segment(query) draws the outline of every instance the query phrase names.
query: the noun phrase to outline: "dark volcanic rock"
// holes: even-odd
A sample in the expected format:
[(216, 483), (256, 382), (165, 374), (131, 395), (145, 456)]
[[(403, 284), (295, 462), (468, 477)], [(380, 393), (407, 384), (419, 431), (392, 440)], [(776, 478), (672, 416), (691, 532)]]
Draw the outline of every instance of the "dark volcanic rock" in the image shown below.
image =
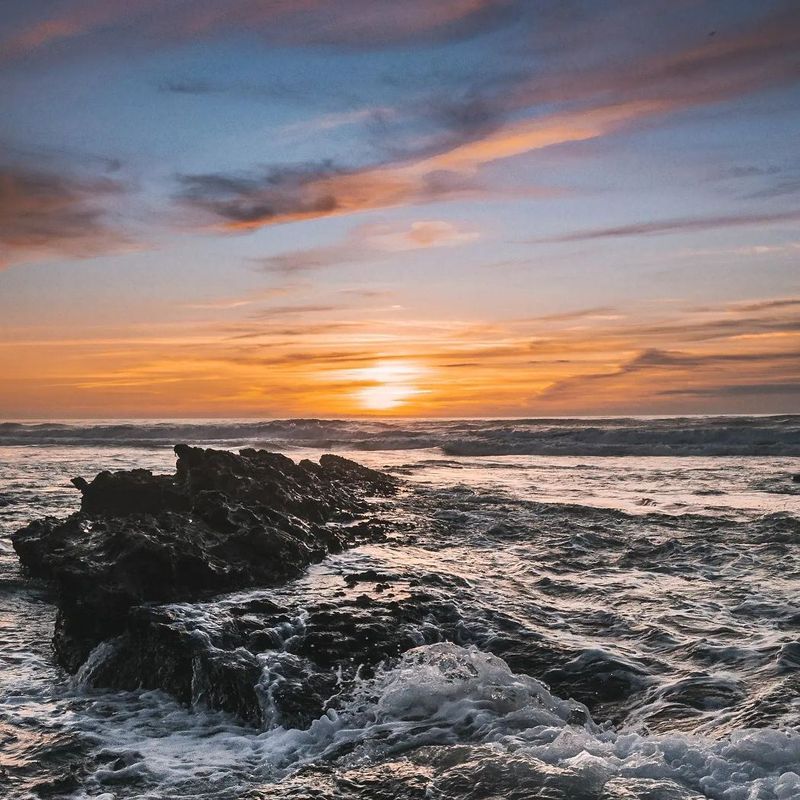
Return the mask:
[(156, 514), (164, 510), (187, 511), (191, 506), (188, 498), (175, 483), (171, 476), (154, 476), (149, 470), (135, 469), (128, 471), (113, 472), (104, 471), (98, 474), (90, 483), (81, 477), (72, 478), (72, 484), (82, 493), (81, 510), (89, 514), (99, 514), (122, 515), (138, 513), (147, 514)]
[(370, 677), (377, 666), (414, 647), (444, 640), (462, 642), (460, 615), (454, 603), (419, 591), (399, 600), (373, 599), (363, 595), (338, 603), (320, 602), (306, 609), (301, 618), (295, 612), (261, 597), (239, 600), (234, 597), (192, 605), (142, 606), (131, 611), (127, 630), (87, 677), (95, 685), (124, 689), (155, 688), (166, 690), (187, 704), (200, 702), (236, 714), (245, 721), (263, 725), (275, 723), (304, 728), (331, 707), (336, 707), (336, 695), (354, 676)]
[(48, 518), (34, 522), (11, 537), (21, 562), (32, 575), (54, 581), (58, 592), (59, 611), (54, 642), (59, 660), (69, 671), (76, 671), (96, 644), (126, 631), (130, 609), (143, 603), (188, 600), (241, 588), (273, 584), (297, 575), (310, 563), (358, 541), (384, 537), (381, 527), (368, 518), (367, 496), (391, 494), (396, 488), (393, 479), (338, 456), (324, 456), (318, 465), (305, 460), (298, 465), (284, 455), (248, 449), (235, 453), (176, 445), (177, 465), (175, 476), (152, 475), (148, 470), (101, 472), (91, 483), (77, 477), (73, 482), (82, 494), (81, 511), (63, 520)]

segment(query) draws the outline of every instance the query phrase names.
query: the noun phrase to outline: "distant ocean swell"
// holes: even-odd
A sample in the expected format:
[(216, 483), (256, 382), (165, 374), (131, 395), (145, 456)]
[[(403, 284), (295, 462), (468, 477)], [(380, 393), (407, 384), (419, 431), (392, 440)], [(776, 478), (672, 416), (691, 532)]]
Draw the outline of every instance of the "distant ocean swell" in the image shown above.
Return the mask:
[(0, 446), (105, 445), (136, 447), (158, 447), (179, 441), (198, 442), (227, 447), (264, 446), (275, 450), (301, 448), (374, 451), (429, 449), (452, 456), (554, 455), (597, 456), (800, 456), (800, 415), (777, 416), (629, 418), (607, 419), (437, 420), (337, 420), (303, 419), (261, 421), (245, 420), (27, 423), (15, 422), (0, 423)]

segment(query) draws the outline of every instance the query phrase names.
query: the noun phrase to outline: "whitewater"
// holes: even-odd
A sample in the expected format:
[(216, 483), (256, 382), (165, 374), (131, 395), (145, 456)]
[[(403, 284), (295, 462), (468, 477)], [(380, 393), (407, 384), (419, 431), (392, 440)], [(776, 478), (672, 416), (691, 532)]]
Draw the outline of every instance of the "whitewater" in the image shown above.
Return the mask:
[[(17, 800), (24, 798), (330, 798), (622, 800), (794, 800), (800, 799), (800, 479), (800, 416), (479, 420), (214, 420), (2, 423), (0, 436), (0, 795)], [(55, 667), (50, 647), (55, 611), (47, 587), (23, 576), (7, 536), (36, 516), (67, 516), (80, 502), (70, 478), (138, 466), (169, 474), (174, 466), (174, 442), (223, 448), (263, 447), (300, 460), (333, 451), (398, 477), (401, 489), (391, 508), (392, 536), (328, 557), (288, 584), (169, 607), (178, 625), (223, 649), (222, 631), (244, 603), (277, 603), (291, 611), (257, 653), (263, 667), (258, 689), (267, 723), (259, 730), (205, 706), (202, 679), (189, 707), (156, 690), (124, 692), (88, 688), (92, 674), (114, 650), (113, 640), (97, 647), (76, 677)], [(315, 616), (328, 607), (351, 616), (356, 629), (393, 604), (416, 611), (406, 633), (416, 646), (349, 681), (342, 677), (320, 717), (296, 725), (281, 716), (274, 698), (290, 682), (310, 679), (298, 653)]]

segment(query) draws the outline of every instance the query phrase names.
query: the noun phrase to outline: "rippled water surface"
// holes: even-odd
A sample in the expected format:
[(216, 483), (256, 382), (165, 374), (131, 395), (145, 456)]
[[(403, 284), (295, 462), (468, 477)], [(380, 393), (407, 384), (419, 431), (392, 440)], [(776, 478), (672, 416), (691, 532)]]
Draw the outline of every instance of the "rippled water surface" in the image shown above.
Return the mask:
[[(499, 797), (793, 800), (800, 797), (800, 499), (797, 417), (673, 421), (465, 422), (397, 424), (325, 422), (66, 426), (3, 426), (0, 430), (0, 759), (0, 791), (11, 797), (201, 797), (460, 798)], [(286, 586), (175, 608), (190, 627), (208, 633), (241, 599), (265, 596), (293, 609), (283, 640), (302, 634), (308, 610), (326, 603), (355, 606), (361, 594), (382, 603), (429, 604), (412, 632), (420, 646), (342, 691), (327, 713), (302, 731), (280, 723), (258, 732), (201, 706), (186, 709), (159, 692), (122, 693), (87, 690), (52, 666), (49, 644), (54, 614), (46, 588), (23, 580), (6, 535), (34, 516), (69, 514), (79, 503), (69, 477), (138, 466), (171, 473), (175, 460), (168, 443), (180, 439), (226, 445), (264, 443), (299, 459), (332, 449), (400, 476), (404, 487), (396, 502), (398, 536), (331, 557)], [(263, 652), (265, 695), (287, 652), (275, 648)]]

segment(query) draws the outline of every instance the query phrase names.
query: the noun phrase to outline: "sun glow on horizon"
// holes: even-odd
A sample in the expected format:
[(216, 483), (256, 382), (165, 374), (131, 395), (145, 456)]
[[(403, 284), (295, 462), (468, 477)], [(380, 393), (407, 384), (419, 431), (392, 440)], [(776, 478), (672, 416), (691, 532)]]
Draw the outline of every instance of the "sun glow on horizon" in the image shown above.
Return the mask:
[(354, 397), (361, 408), (370, 411), (388, 411), (403, 405), (411, 398), (425, 392), (416, 383), (424, 372), (423, 368), (411, 362), (401, 362), (380, 362), (370, 367), (353, 370), (353, 377), (365, 384), (354, 393)]

